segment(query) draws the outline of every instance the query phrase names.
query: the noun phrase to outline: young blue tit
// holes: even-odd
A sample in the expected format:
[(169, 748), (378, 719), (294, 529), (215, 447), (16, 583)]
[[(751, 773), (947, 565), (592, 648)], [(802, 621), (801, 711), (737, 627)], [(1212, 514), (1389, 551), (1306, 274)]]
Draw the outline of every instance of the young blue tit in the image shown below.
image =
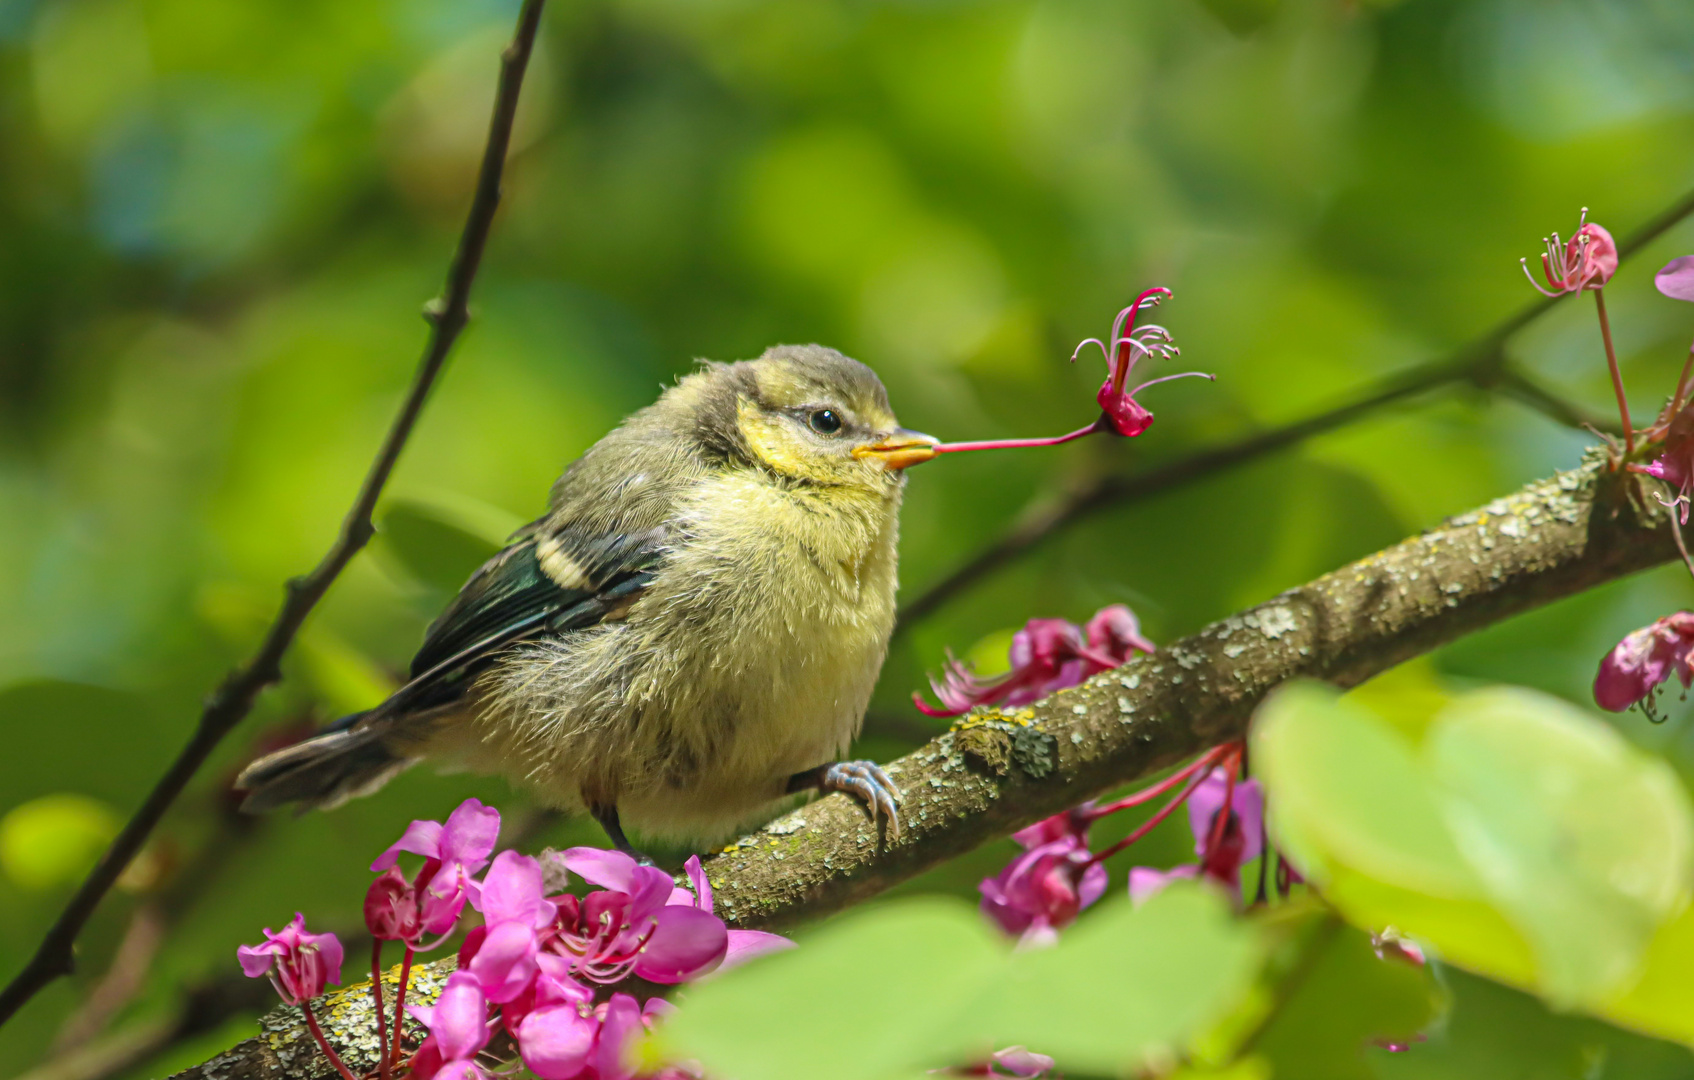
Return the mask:
[(895, 615), (897, 523), (906, 466), (930, 458), (936, 439), (899, 427), (872, 369), (829, 348), (776, 346), (754, 361), (705, 364), (592, 446), (553, 486), (550, 510), (477, 571), (428, 632), (405, 685), (378, 707), (337, 721), (316, 736), (252, 762), (238, 778), (250, 812), (296, 803), (326, 808), (369, 792), (419, 760), (504, 775), (558, 808), (591, 813), (621, 850), (632, 850), (623, 827), (647, 837), (708, 844), (773, 811), (783, 796), (811, 789), (854, 793), (898, 831), (898, 790), (875, 763), (839, 761), (857, 732), (886, 653)]

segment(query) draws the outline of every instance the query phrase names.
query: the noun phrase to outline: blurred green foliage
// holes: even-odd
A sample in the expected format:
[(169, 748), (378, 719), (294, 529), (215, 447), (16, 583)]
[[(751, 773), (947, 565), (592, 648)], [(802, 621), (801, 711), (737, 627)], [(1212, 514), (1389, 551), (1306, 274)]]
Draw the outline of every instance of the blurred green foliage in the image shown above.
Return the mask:
[[(535, 516), (559, 468), (698, 357), (754, 356), (769, 343), (819, 340), (861, 357), (882, 373), (904, 423), (952, 439), (1064, 431), (1086, 418), (1098, 371), (1065, 363), (1134, 291), (1154, 282), (1177, 290), (1160, 313), (1212, 384), (1179, 382), (1148, 393), (1158, 423), (1137, 440), (944, 460), (913, 473), (901, 549), (908, 598), (990, 540), (1029, 501), (1104, 469), (1129, 471), (1344, 399), (1356, 388), (1464, 342), (1530, 298), (1515, 262), (1580, 207), (1622, 235), (1694, 186), (1694, 10), (1673, 0), (554, 0), (529, 82), (476, 316), (401, 463), (368, 554), (337, 585), (286, 664), (287, 675), (192, 791), (83, 939), (78, 973), (0, 1033), (0, 1074), (41, 1058), (99, 980), (135, 911), (167, 891), (172, 930), (119, 1026), (174, 1007), (185, 987), (233, 974), (233, 947), (298, 910), (330, 928), (356, 927), (366, 864), (412, 817), (440, 816), (467, 794), (514, 811), (526, 798), (499, 783), (413, 771), (381, 794), (325, 816), (237, 823), (223, 794), (232, 770), (298, 726), (374, 701), (401, 670), (453, 583), (507, 528)], [(0, 0), (0, 818), (26, 805), (82, 808), (36, 828), (82, 830), (63, 843), (66, 867), (102, 819), (94, 804), (121, 818), (189, 735), (198, 702), (254, 644), (289, 577), (327, 547), (408, 377), (470, 188), (514, 0)], [(920, 719), (905, 703), (946, 647), (986, 654), (1033, 614), (1074, 618), (1127, 601), (1163, 641), (1568, 463), (1587, 437), (1478, 389), (1452, 389), (1128, 509), (1103, 512), (904, 632), (874, 710), (909, 717), (866, 750), (893, 754)], [(1380, 1075), (1601, 1077), (1694, 1074), (1685, 1054), (1457, 974), (1442, 1036), (1401, 1055), (1372, 1054)], [(1504, 624), (1459, 643), (1378, 695), (1391, 701), (1480, 683), (1520, 683), (1582, 703), (1599, 655), (1629, 629), (1688, 601), (1686, 579), (1653, 572)], [(1626, 265), (1607, 294), (1637, 414), (1650, 414), (1675, 380), (1694, 313), (1657, 295), (1648, 283), (1664, 259), (1694, 250), (1694, 226), (1679, 227)], [(1603, 416), (1607, 386), (1591, 310), (1570, 301), (1509, 345), (1513, 357), (1558, 391)], [(21, 964), (73, 884), (0, 865), (0, 974)], [(1614, 719), (1623, 739), (1694, 777), (1686, 707), (1659, 728), (1633, 713)], [(1005, 859), (998, 844), (900, 892), (971, 893)], [(1181, 825), (1154, 834), (1136, 858), (1188, 855)], [(598, 840), (580, 824), (531, 829), (525, 843)], [(132, 1069), (137, 1077), (188, 1062), (181, 1049)]]

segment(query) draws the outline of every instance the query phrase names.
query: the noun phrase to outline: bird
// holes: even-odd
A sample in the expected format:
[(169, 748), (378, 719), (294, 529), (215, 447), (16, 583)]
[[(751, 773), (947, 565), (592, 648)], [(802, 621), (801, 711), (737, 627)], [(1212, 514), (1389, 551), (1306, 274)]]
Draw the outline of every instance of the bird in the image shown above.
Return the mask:
[(900, 791), (878, 764), (841, 759), (860, 728), (895, 622), (898, 521), (907, 467), (933, 457), (938, 439), (899, 426), (881, 381), (869, 366), (816, 344), (774, 346), (752, 361), (702, 362), (572, 461), (552, 488), (547, 510), (476, 571), (428, 630), (403, 685), (377, 707), (342, 718), (305, 740), (253, 760), (236, 779), (247, 811), (329, 808), (374, 791), (419, 761), (510, 779), (553, 808), (592, 815), (619, 850), (639, 855), (625, 830), (662, 843), (712, 844), (774, 814), (788, 797), (809, 791), (848, 791), (898, 836)]

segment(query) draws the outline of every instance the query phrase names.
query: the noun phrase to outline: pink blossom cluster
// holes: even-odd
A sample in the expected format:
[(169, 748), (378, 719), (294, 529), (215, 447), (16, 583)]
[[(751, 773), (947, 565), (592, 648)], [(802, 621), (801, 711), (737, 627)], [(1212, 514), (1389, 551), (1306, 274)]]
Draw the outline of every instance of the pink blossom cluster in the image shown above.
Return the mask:
[[(371, 865), (379, 874), (364, 899), (366, 925), (374, 937), (372, 989), (382, 1046), (380, 1072), (386, 1078), (402, 1065), (403, 1008), (430, 1032), (405, 1063), (413, 1080), (490, 1080), (479, 1058), (500, 1027), (510, 1034), (526, 1067), (542, 1080), (630, 1080), (637, 1072), (628, 1058), (633, 1039), (669, 1006), (659, 998), (640, 1001), (612, 988), (628, 978), (670, 986), (792, 943), (779, 935), (730, 929), (714, 914), (712, 892), (697, 856), (687, 861), (685, 889), (667, 873), (620, 852), (581, 847), (557, 855), (566, 882), (572, 874), (594, 888), (582, 894), (547, 895), (543, 866), (537, 859), (508, 850), (492, 858), (501, 822), (497, 811), (470, 798), (443, 822), (417, 821)], [(339, 983), (344, 950), (333, 934), (309, 934), (299, 914), (281, 933), (265, 930), (265, 943), (237, 950), (245, 973), (271, 977), (285, 1001), (301, 1006), (315, 1039), (346, 1080), (353, 1076), (322, 1036), (309, 1002), (329, 983)], [(454, 930), (467, 904), (482, 915), (482, 923), (466, 932), (455, 970), (434, 1005), (403, 1004), (414, 954), (439, 944)], [(384, 940), (405, 945), (392, 1039), (386, 1029), (379, 954)], [(423, 863), (409, 879), (397, 866), (402, 853), (423, 857)], [(692, 1075), (677, 1066), (645, 1076), (680, 1077)]]
[(977, 705), (1000, 704), (1012, 707), (1032, 702), (1060, 689), (1077, 685), (1091, 676), (1126, 663), (1138, 652), (1151, 655), (1157, 648), (1142, 635), (1137, 618), (1127, 606), (1119, 604), (1100, 609), (1083, 628), (1060, 618), (1034, 618), (1014, 634), (1009, 651), (1010, 670), (1004, 675), (988, 678), (978, 677), (969, 665), (949, 656), (942, 678), (931, 678), (931, 687), (941, 705), (932, 707), (917, 692), (912, 696), (918, 709), (931, 717), (959, 716)]

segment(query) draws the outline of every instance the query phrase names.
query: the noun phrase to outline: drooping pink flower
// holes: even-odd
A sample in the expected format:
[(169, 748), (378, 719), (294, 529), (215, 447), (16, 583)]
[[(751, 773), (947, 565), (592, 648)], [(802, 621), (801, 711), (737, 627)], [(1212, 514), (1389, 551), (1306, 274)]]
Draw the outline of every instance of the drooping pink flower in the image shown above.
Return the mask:
[(475, 1062), (476, 1055), (489, 1043), (488, 1004), (478, 980), (468, 972), (455, 971), (449, 977), (434, 1006), (410, 1005), (406, 1010), (431, 1032), (411, 1059), (410, 1080), (448, 1079), (471, 1080), (487, 1076)]
[(1142, 357), (1173, 358), (1181, 354), (1167, 329), (1150, 323), (1137, 328), (1136, 321), (1141, 311), (1152, 309), (1172, 294), (1168, 288), (1156, 287), (1144, 291), (1115, 317), (1109, 343), (1096, 338), (1084, 339), (1072, 353), (1073, 362), (1090, 343), (1098, 348), (1108, 364), (1108, 373), (1096, 399), (1112, 431), (1124, 437), (1136, 437), (1153, 423), (1154, 415), (1136, 400), (1135, 395), (1147, 387), (1176, 378), (1193, 377), (1216, 378), (1206, 373), (1190, 372), (1153, 379), (1126, 390), (1126, 380)]
[(1544, 295), (1555, 296), (1602, 288), (1618, 269), (1619, 257), (1615, 243), (1609, 232), (1599, 224), (1586, 222), (1587, 208), (1583, 208), (1578, 228), (1568, 242), (1562, 242), (1556, 232), (1544, 240), (1546, 251), (1541, 257), (1547, 288), (1543, 288), (1534, 278), (1527, 265), (1527, 259), (1520, 260), (1526, 275), (1534, 287)]
[(474, 875), (487, 866), (498, 837), (500, 817), (497, 811), (472, 798), (458, 806), (444, 824), (429, 820), (414, 820), (401, 838), (370, 865), (373, 872), (384, 872), (395, 866), (402, 851), (423, 856), (426, 861), (413, 880), (418, 910), (418, 933), (443, 934), (451, 929), (476, 886)]
[(238, 959), (245, 975), (252, 978), (268, 975), (282, 999), (289, 1004), (299, 1004), (316, 997), (323, 992), (326, 982), (340, 985), (340, 970), (344, 955), (342, 945), (333, 933), (314, 934), (306, 932), (303, 914), (299, 913), (279, 932), (264, 928), (265, 942), (256, 946), (240, 946), (237, 951)]
[(1600, 707), (1620, 713), (1639, 702), (1651, 716), (1656, 689), (1674, 674), (1686, 690), (1694, 681), (1694, 612), (1682, 611), (1662, 618), (1629, 634), (1602, 660), (1594, 684), (1594, 697)]
[[(1201, 878), (1214, 881), (1234, 895), (1239, 888), (1241, 867), (1259, 857), (1263, 849), (1263, 795), (1257, 780), (1231, 781), (1232, 766), (1214, 769), (1195, 787), (1186, 804), (1198, 862), (1164, 870), (1135, 866), (1129, 874), (1130, 899), (1139, 904), (1175, 880)], [(1220, 822), (1219, 818), (1227, 799), (1231, 812)]]
[(391, 866), (375, 879), (367, 891), (363, 907), (365, 923), (372, 936), (383, 941), (403, 941), (416, 943), (423, 934), (422, 918), (418, 900), (418, 888), (395, 866)]
[(1041, 821), (1013, 835), (1015, 840), (1027, 849), (996, 876), (980, 882), (981, 909), (1009, 934), (1018, 936), (1023, 944), (1039, 945), (1056, 940), (1058, 931), (1073, 922), (1080, 912), (1097, 901), (1107, 888), (1108, 874), (1104, 866), (1095, 860), (1087, 845), (1087, 819), (1085, 807)]
[(1655, 493), (1655, 497), (1661, 504), (1678, 512), (1681, 524), (1688, 524), (1691, 498), (1694, 494), (1694, 404), (1689, 404), (1669, 419), (1663, 451), (1658, 458), (1647, 464), (1627, 464), (1629, 470), (1654, 477), (1664, 482), (1675, 494), (1669, 499)]
[(1085, 630), (1063, 619), (1032, 619), (1013, 636), (1008, 655), (1011, 670), (1004, 675), (985, 679), (977, 676), (969, 665), (949, 656), (941, 679), (931, 678), (931, 687), (942, 706), (931, 706), (915, 692), (914, 703), (926, 716), (947, 717), (963, 714), (973, 707), (987, 704), (1024, 705), (1127, 662), (1137, 652), (1154, 653), (1154, 645), (1140, 634), (1138, 620), (1126, 605), (1113, 605), (1096, 612)]

